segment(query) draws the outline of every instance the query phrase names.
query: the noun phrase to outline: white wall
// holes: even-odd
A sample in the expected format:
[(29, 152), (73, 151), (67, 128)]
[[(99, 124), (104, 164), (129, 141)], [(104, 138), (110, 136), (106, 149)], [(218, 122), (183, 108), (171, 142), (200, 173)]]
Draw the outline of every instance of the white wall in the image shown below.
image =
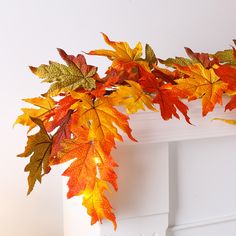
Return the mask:
[[(27, 177), (23, 170), (26, 161), (15, 158), (16, 154), (22, 151), (26, 140), (25, 129), (21, 128), (12, 129), (12, 124), (19, 113), (19, 109), (23, 104), (20, 99), (26, 97), (33, 97), (43, 92), (46, 86), (41, 84), (30, 72), (26, 66), (31, 65), (38, 65), (49, 60), (59, 60), (55, 48), (60, 46), (71, 53), (77, 53), (82, 50), (86, 51), (105, 46), (99, 33), (103, 31), (115, 40), (126, 40), (133, 44), (139, 40), (144, 43), (149, 42), (156, 51), (159, 57), (164, 57), (178, 55), (184, 55), (183, 47), (188, 46), (195, 50), (205, 50), (214, 52), (215, 50), (227, 47), (235, 36), (234, 28), (236, 21), (235, 9), (236, 5), (236, 0), (215, 1), (211, 0), (203, 0), (193, 1), (189, 0), (169, 1), (164, 0), (160, 1), (156, 0), (143, 1), (139, 0), (119, 0), (114, 1), (106, 0), (70, 0), (43, 0), (39, 1), (33, 0), (0, 0), (0, 45), (1, 91), (0, 95), (1, 107), (0, 115), (1, 141), (0, 156), (1, 160), (0, 171), (0, 235), (9, 236), (43, 236), (62, 235), (62, 210), (60, 170), (57, 169), (44, 179), (42, 186), (37, 186), (32, 196), (26, 198), (25, 194), (27, 189), (26, 182)], [(107, 64), (107, 60), (90, 58), (88, 62), (96, 62), (103, 70)]]

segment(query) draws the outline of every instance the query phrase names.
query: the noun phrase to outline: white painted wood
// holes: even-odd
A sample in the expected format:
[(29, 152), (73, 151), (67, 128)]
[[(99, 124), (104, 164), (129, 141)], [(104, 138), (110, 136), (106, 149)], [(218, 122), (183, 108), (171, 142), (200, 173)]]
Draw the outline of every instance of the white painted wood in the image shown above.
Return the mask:
[(216, 217), (199, 221), (184, 224), (176, 226), (169, 226), (167, 233), (168, 236), (172, 236), (181, 235), (181, 236), (188, 235), (194, 235), (198, 236), (201, 231), (201, 235), (213, 235), (215, 236), (226, 235), (226, 232), (230, 232), (229, 234), (236, 231), (236, 215), (225, 215), (227, 216)]
[[(224, 112), (223, 107), (217, 105), (214, 112), (209, 113), (204, 119), (201, 114), (201, 100), (197, 100), (189, 103), (189, 115), (191, 118), (192, 125), (187, 124), (182, 116), (180, 120), (174, 118), (165, 122), (161, 117), (159, 112), (142, 111), (136, 114), (130, 116), (130, 124), (134, 135), (140, 143), (149, 143), (168, 142), (180, 140), (184, 140), (204, 138), (227, 136), (236, 135), (236, 127), (232, 126), (220, 121), (213, 121), (212, 118), (236, 119), (236, 110), (229, 112)], [(224, 105), (229, 101), (229, 98), (224, 98)], [(129, 139), (125, 137), (125, 142), (132, 143)]]
[(68, 200), (66, 196), (68, 189), (66, 183), (67, 185), (67, 178), (64, 178), (63, 185), (63, 212), (64, 230), (64, 234), (62, 235), (69, 236), (100, 236), (100, 229), (99, 224), (94, 224), (96, 225), (91, 226), (90, 221), (91, 219), (87, 214), (85, 207), (82, 206), (82, 198), (80, 197), (75, 197)]
[(111, 203), (115, 210), (117, 218), (122, 220), (127, 218), (159, 214), (168, 213), (168, 181), (169, 176), (168, 169), (168, 143), (163, 143), (161, 144), (141, 144), (120, 146), (113, 154), (114, 158), (119, 165), (117, 171), (118, 177), (119, 191), (110, 195)]
[(101, 236), (165, 236), (166, 234), (166, 229), (168, 225), (168, 214), (157, 214), (155, 215), (150, 215), (131, 218), (130, 218), (123, 220), (118, 220), (117, 222), (119, 226), (116, 232), (110, 227), (110, 223), (106, 222), (101, 226)]
[(164, 236), (168, 223), (168, 213), (169, 209), (168, 196), (168, 146), (166, 142), (161, 144), (149, 144), (127, 145), (122, 146), (116, 151), (114, 153), (115, 158), (119, 165), (118, 175), (119, 177), (119, 191), (110, 197), (113, 208), (114, 207), (117, 218), (118, 228), (115, 233), (110, 222), (105, 222), (101, 227), (101, 236), (124, 236), (122, 235), (137, 236), (141, 235), (145, 236), (154, 235)]
[(236, 141), (236, 136), (186, 141), (181, 141), (170, 144), (170, 160), (170, 207), (168, 236), (173, 236), (198, 235), (205, 236), (236, 235), (236, 188), (233, 186), (236, 178), (236, 149), (234, 149)]
[(233, 217), (229, 216), (221, 217), (216, 218), (188, 224), (183, 225), (174, 227), (170, 227), (167, 232), (167, 236), (190, 236), (188, 235), (195, 236), (200, 236), (198, 235), (205, 236), (214, 236), (231, 235), (235, 235), (236, 229), (236, 219), (235, 214)]
[[(147, 144), (125, 145), (121, 146), (113, 152), (114, 159), (118, 162), (119, 166), (117, 173), (119, 177), (118, 181), (119, 187), (119, 191), (108, 194), (117, 217), (118, 228), (117, 232), (114, 232), (113, 225), (109, 222), (104, 221), (100, 228), (98, 224), (92, 227), (89, 226), (91, 219), (87, 216), (86, 211), (81, 204), (81, 198), (75, 198), (68, 200), (64, 197), (64, 235), (69, 236), (79, 235), (94, 236), (105, 236), (142, 235), (137, 233), (143, 232), (144, 236), (149, 235), (149, 233), (158, 233), (159, 236), (164, 236), (168, 223), (169, 202), (168, 201), (168, 184), (169, 180), (168, 165), (168, 143), (160, 144)], [(67, 187), (65, 178), (64, 185), (64, 196), (66, 195)]]

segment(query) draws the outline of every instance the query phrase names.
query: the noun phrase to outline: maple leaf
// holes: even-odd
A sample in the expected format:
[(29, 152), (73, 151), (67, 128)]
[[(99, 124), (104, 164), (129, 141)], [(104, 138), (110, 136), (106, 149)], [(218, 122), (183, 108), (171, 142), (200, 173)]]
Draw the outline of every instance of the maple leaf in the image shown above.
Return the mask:
[(96, 89), (92, 91), (91, 90), (91, 94), (98, 98), (99, 97), (101, 97), (105, 95), (107, 91), (108, 92), (111, 91), (114, 85), (120, 82), (120, 76), (116, 76), (118, 75), (114, 73), (114, 70), (113, 73), (109, 74), (105, 80), (105, 82), (103, 83), (97, 83)]
[(75, 159), (65, 171), (63, 175), (69, 177), (68, 186), (69, 187), (68, 198), (78, 195), (82, 194), (87, 185), (92, 183), (96, 177), (97, 173), (96, 165), (100, 173), (100, 178), (111, 183), (117, 191), (117, 177), (113, 169), (113, 168), (118, 166), (113, 160), (110, 154), (111, 150), (114, 146), (114, 143), (107, 141), (90, 141), (88, 138), (89, 130), (78, 126), (76, 133), (76, 137), (73, 139), (65, 139), (62, 143), (62, 151), (58, 154), (59, 158), (51, 161), (52, 165), (66, 162)]
[(53, 112), (51, 112), (50, 121), (48, 121), (46, 128), (48, 132), (50, 132), (52, 131), (63, 123), (63, 121), (62, 121), (65, 117), (69, 111), (72, 104), (73, 104), (78, 101), (77, 100), (73, 98), (69, 94), (58, 101), (54, 109), (53, 108)]
[(56, 132), (53, 136), (52, 141), (52, 149), (50, 158), (57, 158), (58, 153), (61, 149), (61, 144), (64, 139), (69, 139), (71, 136), (71, 117), (73, 113), (73, 110), (69, 110), (65, 116), (60, 120), (60, 123), (59, 127)]
[(213, 68), (208, 69), (204, 68), (202, 64), (198, 63), (198, 64), (191, 65), (186, 67), (182, 67), (178, 65), (175, 65), (178, 70), (184, 74), (189, 76), (188, 78), (184, 78), (175, 80), (177, 84), (176, 87), (186, 93), (189, 101), (194, 100), (198, 98), (202, 98), (202, 115), (205, 116), (206, 114), (214, 109), (216, 103), (222, 104), (222, 95), (227, 89), (228, 85), (222, 81), (220, 79), (214, 72)]
[(159, 58), (158, 57), (158, 61), (162, 64), (163, 64), (168, 67), (175, 67), (176, 64), (182, 66), (187, 66), (193, 64), (192, 60), (188, 59), (189, 58), (180, 57), (176, 57), (174, 58), (169, 58), (165, 60), (163, 60)]
[(211, 120), (218, 120), (231, 125), (236, 125), (236, 120), (232, 120), (220, 118), (215, 118)]
[(172, 116), (174, 116), (178, 119), (180, 119), (179, 114), (178, 116), (177, 110), (179, 110), (184, 116), (186, 121), (190, 124), (190, 119), (188, 115), (187, 116), (188, 108), (180, 99), (181, 92), (172, 85), (170, 84), (164, 84), (159, 88), (157, 93), (153, 100), (153, 103), (156, 103), (160, 105), (160, 107), (161, 115), (164, 120), (168, 120), (172, 118)]
[(123, 114), (113, 107), (110, 101), (107, 97), (103, 97), (99, 98), (95, 101), (87, 94), (72, 92), (71, 94), (73, 98), (80, 100), (73, 105), (72, 104), (71, 109), (75, 110), (76, 108), (79, 115), (78, 125), (83, 126), (89, 128), (89, 136), (91, 140), (103, 140), (107, 137), (114, 137), (121, 141), (123, 140), (121, 135), (118, 132), (116, 126), (122, 130), (131, 140), (136, 141), (133, 137), (131, 133), (131, 129), (128, 123), (128, 116)]
[(25, 126), (29, 126), (29, 128), (28, 132), (33, 129), (36, 125), (35, 122), (32, 121), (31, 117), (39, 118), (40, 119), (44, 121), (47, 120), (49, 115), (52, 111), (55, 106), (56, 103), (52, 98), (48, 97), (35, 97), (37, 98), (33, 98), (23, 99), (23, 101), (27, 102), (34, 105), (38, 107), (38, 109), (34, 108), (22, 108), (23, 114), (19, 116), (18, 117), (15, 122), (14, 125), (16, 124), (20, 124)]
[[(173, 84), (175, 84), (175, 79), (177, 79), (181, 77), (180, 73), (176, 70), (175, 71), (171, 71), (167, 69), (158, 67), (157, 65), (154, 65), (154, 70), (152, 72), (153, 75), (159, 79), (160, 79), (165, 82)], [(154, 87), (154, 88), (156, 87), (152, 84), (150, 84), (149, 88)]]
[(234, 48), (232, 49), (228, 49), (223, 51), (219, 51), (214, 54), (210, 55), (218, 59), (220, 63), (226, 64), (228, 65), (232, 65), (236, 66), (236, 61), (235, 50)]
[(190, 48), (185, 47), (185, 50), (187, 54), (192, 60), (194, 64), (197, 63), (201, 63), (206, 69), (207, 67), (207, 69), (212, 67), (213, 65), (218, 63), (218, 59), (215, 57), (211, 58), (209, 54), (207, 53), (197, 53), (193, 52)]
[(49, 158), (51, 150), (52, 141), (50, 136), (48, 135), (43, 123), (40, 119), (31, 117), (32, 121), (37, 125), (40, 127), (40, 131), (34, 135), (28, 136), (27, 146), (25, 147), (25, 151), (21, 154), (18, 155), (18, 157), (26, 157), (30, 156), (30, 161), (25, 168), (25, 172), (29, 172), (28, 181), (29, 188), (28, 189), (28, 194), (30, 194), (33, 189), (35, 184), (37, 180), (41, 183), (41, 179), (43, 175), (48, 173), (50, 171), (49, 162)]
[(143, 71), (147, 71), (144, 69), (136, 63), (134, 62), (129, 62), (131, 63), (121, 64), (120, 64), (119, 68), (116, 68), (110, 67), (107, 72), (107, 76), (117, 81), (116, 84), (123, 84), (125, 80), (130, 80), (135, 81), (137, 82), (142, 76)]
[[(169, 81), (173, 79), (169, 79), (169, 74), (160, 72), (164, 74), (161, 79), (157, 78), (154, 74), (152, 77), (146, 78), (142, 78), (140, 79), (140, 83), (144, 90), (155, 95), (152, 101), (154, 103), (155, 103), (159, 104), (160, 108), (161, 115), (164, 120), (168, 120), (172, 118), (172, 116), (174, 116), (179, 119), (180, 119), (179, 114), (178, 116), (177, 110), (179, 110), (184, 116), (186, 121), (191, 124), (190, 119), (187, 114), (188, 108), (181, 100), (180, 102), (180, 98), (182, 98), (186, 95), (183, 93), (170, 83), (167, 84), (163, 83), (163, 82), (162, 78), (166, 79), (167, 76)], [(154, 70), (158, 69), (156, 66)], [(172, 77), (173, 75), (169, 72)]]
[(236, 108), (236, 96), (235, 94), (227, 104), (225, 107), (225, 110), (230, 110), (230, 111)]
[(118, 167), (118, 164), (113, 160), (111, 156), (107, 154), (105, 159), (104, 157), (100, 162), (99, 160), (98, 166), (100, 175), (100, 179), (104, 180), (104, 181), (108, 182), (113, 186), (116, 191), (118, 191), (117, 176), (117, 175), (114, 170), (114, 168)]
[(230, 94), (234, 94), (236, 90), (236, 67), (229, 65), (222, 65), (218, 66), (214, 69), (216, 74), (220, 77), (222, 81), (228, 84), (228, 90), (230, 90), (231, 91), (226, 91)]
[(88, 183), (92, 181), (93, 183), (93, 179), (96, 178), (96, 168), (95, 153), (96, 155), (94, 144), (92, 141), (88, 141), (88, 130), (87, 130), (80, 133), (80, 136), (73, 139), (65, 139), (61, 144), (63, 148), (59, 155), (59, 159), (54, 159), (51, 163), (52, 165), (66, 162), (70, 160), (75, 159), (70, 165), (64, 172), (63, 175), (69, 177), (68, 185), (69, 189), (67, 196), (70, 198), (76, 195), (82, 194)]
[(118, 105), (123, 105), (126, 109), (127, 113), (135, 113), (139, 110), (145, 110), (145, 106), (149, 109), (153, 111), (157, 111), (155, 107), (153, 106), (151, 97), (145, 93), (140, 85), (134, 81), (132, 81), (126, 80), (126, 84), (127, 82), (129, 86), (118, 86), (116, 92), (113, 92), (110, 96), (111, 99), (113, 104)]
[(152, 48), (149, 44), (146, 44), (145, 49), (145, 62), (146, 60), (149, 64), (149, 67), (152, 68), (153, 68), (153, 65), (157, 63), (157, 58)]
[(87, 65), (84, 56), (80, 54), (76, 57), (66, 54), (62, 49), (58, 49), (61, 56), (67, 64), (67, 66), (56, 62), (50, 62), (49, 65), (40, 65), (38, 68), (34, 67), (30, 67), (31, 71), (40, 78), (43, 78), (42, 82), (52, 83), (48, 91), (48, 95), (55, 96), (63, 92), (67, 93), (74, 90), (78, 88), (83, 88), (89, 90), (95, 88), (95, 81), (94, 77), (97, 71), (97, 67)]
[(125, 63), (135, 62), (143, 67), (147, 70), (149, 71), (150, 69), (148, 63), (148, 62), (141, 60), (142, 52), (142, 46), (140, 42), (138, 42), (136, 46), (132, 49), (127, 42), (115, 42), (110, 40), (106, 34), (102, 33), (104, 39), (106, 43), (114, 49), (114, 52), (113, 50), (109, 50), (103, 49), (90, 51), (88, 54), (91, 55), (105, 56), (109, 59), (113, 61), (112, 66), (114, 68), (118, 68)]
[(102, 219), (105, 218), (113, 222), (114, 227), (115, 231), (117, 226), (116, 222), (116, 218), (113, 212), (112, 213), (112, 208), (108, 200), (104, 194), (104, 193), (108, 188), (107, 184), (104, 181), (97, 179), (95, 183), (94, 187), (90, 188), (88, 187), (85, 191), (83, 201), (82, 205), (83, 204), (87, 209), (87, 213), (92, 217), (91, 224), (93, 224), (99, 221), (102, 223)]

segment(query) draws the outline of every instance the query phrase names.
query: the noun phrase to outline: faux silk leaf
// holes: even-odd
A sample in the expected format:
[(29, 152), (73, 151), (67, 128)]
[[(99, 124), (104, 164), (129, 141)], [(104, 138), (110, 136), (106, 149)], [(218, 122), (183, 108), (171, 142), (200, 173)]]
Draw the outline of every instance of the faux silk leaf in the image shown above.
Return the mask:
[(165, 65), (166, 66), (171, 67), (175, 67), (176, 64), (182, 66), (187, 66), (193, 64), (193, 63), (190, 59), (181, 57), (176, 57), (174, 58), (169, 58), (165, 60), (159, 59), (158, 60), (160, 63)]
[(128, 117), (120, 112), (115, 108), (113, 106), (108, 98), (104, 97), (98, 98), (95, 102), (89, 95), (80, 93), (73, 92), (72, 97), (80, 101), (76, 103), (70, 108), (78, 110), (79, 118), (78, 124), (85, 127), (89, 128), (89, 136), (91, 140), (103, 140), (109, 137), (114, 137), (121, 141), (123, 140), (121, 135), (118, 132), (117, 127), (121, 129), (125, 133), (126, 133), (131, 140), (136, 141), (133, 137), (131, 133), (131, 129), (128, 123)]
[(87, 137), (88, 135), (88, 130), (86, 134), (81, 132), (80, 136), (74, 139), (65, 139), (62, 143), (63, 150), (59, 154), (59, 158), (51, 164), (58, 164), (66, 162), (70, 160), (75, 159), (65, 171), (62, 175), (70, 177), (69, 178), (68, 184), (69, 190), (67, 195), (69, 199), (70, 198), (76, 195), (81, 195), (85, 189), (87, 185), (92, 182), (93, 183), (96, 176), (96, 162), (95, 158), (96, 156), (96, 152), (93, 141), (88, 141)]
[(142, 46), (140, 42), (136, 45), (134, 49), (131, 48), (127, 42), (115, 42), (110, 40), (106, 34), (102, 33), (103, 37), (105, 42), (114, 49), (114, 51), (110, 50), (103, 49), (91, 51), (88, 53), (91, 55), (107, 56), (110, 60), (119, 60), (125, 62), (136, 61), (134, 60), (140, 59), (140, 58), (142, 55)]
[(110, 40), (106, 34), (102, 33), (105, 42), (115, 50), (109, 50), (103, 49), (90, 51), (88, 54), (93, 55), (104, 56), (113, 61), (112, 66), (112, 67), (116, 68), (116, 67), (120, 68), (120, 64), (132, 62), (136, 62), (142, 66), (146, 69), (149, 70), (149, 68), (148, 63), (142, 60), (141, 61), (142, 51), (142, 46), (140, 42), (139, 41), (133, 49), (132, 49), (127, 42), (115, 42)]
[(152, 68), (153, 68), (153, 64), (156, 64), (157, 63), (157, 59), (155, 54), (152, 48), (149, 44), (146, 44), (145, 49), (145, 62), (146, 60), (149, 64), (149, 67)]
[(113, 212), (112, 213), (112, 208), (109, 202), (104, 193), (108, 188), (107, 183), (98, 179), (97, 180), (93, 188), (87, 188), (84, 194), (83, 203), (83, 204), (87, 209), (87, 213), (92, 217), (91, 224), (93, 224), (97, 222), (98, 221), (102, 222), (102, 219), (105, 218), (113, 222), (114, 228), (115, 230), (117, 226), (116, 222), (116, 218)]
[(112, 103), (116, 105), (123, 105), (126, 109), (127, 113), (135, 113), (139, 110), (145, 110), (145, 106), (149, 109), (153, 111), (157, 111), (152, 102), (152, 98), (144, 92), (141, 86), (137, 83), (133, 81), (129, 81), (127, 80), (126, 82), (129, 86), (122, 85), (117, 87), (117, 91), (112, 93), (110, 97), (112, 99)]
[(161, 115), (164, 120), (168, 120), (172, 118), (172, 116), (174, 116), (178, 119), (180, 119), (179, 114), (178, 116), (177, 110), (181, 112), (185, 118), (185, 119), (190, 125), (190, 119), (188, 115), (187, 116), (188, 108), (180, 99), (181, 95), (180, 97), (181, 92), (172, 85), (170, 84), (166, 84), (161, 86), (158, 90), (154, 99), (153, 98), (153, 102), (159, 104), (160, 106)]
[(202, 115), (205, 116), (206, 114), (214, 109), (216, 103), (222, 104), (222, 96), (223, 92), (227, 90), (228, 85), (222, 81), (220, 79), (215, 73), (213, 69), (205, 69), (202, 64), (196, 64), (185, 67), (182, 67), (178, 65), (175, 66), (179, 71), (188, 76), (189, 77), (175, 80), (177, 84), (176, 87), (186, 93), (189, 101), (194, 100), (198, 98), (202, 98)]
[[(97, 174), (97, 170), (99, 170), (99, 175), (102, 180), (110, 182), (117, 191), (117, 177), (113, 169), (113, 168), (118, 166), (112, 159), (110, 155), (111, 150), (114, 146), (111, 142), (107, 142), (103, 141), (102, 143), (98, 141), (89, 141), (88, 136), (89, 132), (87, 129), (79, 128), (79, 134), (73, 139), (65, 139), (62, 143), (63, 150), (59, 154), (59, 158), (51, 164), (57, 164), (66, 162), (75, 159), (66, 170), (63, 175), (69, 177), (68, 186), (69, 187), (68, 198), (78, 195), (82, 194), (86, 187), (94, 182)], [(106, 143), (107, 146), (103, 145)], [(95, 167), (98, 166), (98, 169)]]
[(219, 51), (216, 53), (212, 55), (212, 56), (216, 57), (219, 61), (220, 63), (232, 65), (236, 66), (236, 58), (234, 53), (234, 49), (227, 49), (229, 50)]
[(67, 66), (56, 62), (50, 62), (49, 65), (42, 65), (37, 68), (35, 67), (30, 67), (31, 71), (40, 78), (42, 78), (44, 82), (52, 83), (48, 91), (48, 95), (52, 96), (56, 96), (62, 92), (68, 93), (68, 92), (76, 90), (78, 88), (83, 88), (89, 90), (95, 88), (95, 79), (92, 77), (96, 74), (97, 68), (92, 66), (87, 65), (85, 59), (83, 55), (79, 55), (76, 57), (68, 56), (63, 50), (59, 49), (60, 54), (67, 64)]
[(235, 94), (236, 90), (236, 68), (235, 66), (227, 65), (220, 65), (222, 66), (217, 66), (215, 69), (215, 73), (220, 77), (222, 81), (228, 84), (228, 89), (231, 90), (227, 92), (230, 94)]
[(236, 108), (236, 95), (234, 95), (225, 107), (225, 110), (230, 110), (230, 111)]
[(58, 152), (61, 151), (61, 143), (62, 143), (64, 139), (68, 139), (71, 138), (71, 115), (73, 114), (73, 110), (69, 110), (65, 116), (60, 120), (60, 125), (56, 132), (53, 136), (52, 141), (52, 149), (50, 158), (54, 158), (52, 159), (58, 158)]
[[(168, 83), (175, 84), (175, 79), (177, 79), (181, 77), (180, 73), (177, 70), (171, 71), (167, 69), (158, 67), (159, 66), (154, 65), (154, 70), (152, 71), (153, 75), (155, 75), (156, 78), (160, 79), (164, 82)], [(155, 85), (151, 83), (149, 87), (154, 87), (155, 89)]]
[(29, 172), (28, 181), (29, 188), (28, 189), (28, 194), (30, 194), (33, 189), (36, 182), (38, 180), (41, 184), (41, 179), (43, 175), (48, 173), (50, 171), (49, 162), (49, 158), (51, 150), (52, 141), (50, 136), (48, 135), (43, 123), (40, 119), (35, 118), (31, 118), (34, 123), (40, 127), (40, 131), (34, 135), (28, 136), (27, 146), (25, 147), (25, 151), (21, 154), (18, 155), (18, 157), (30, 157), (30, 161), (25, 168), (25, 172)]
[[(65, 139), (62, 143), (63, 150), (59, 154), (60, 158), (52, 164), (57, 164), (72, 160), (74, 160), (62, 175), (69, 177), (68, 185), (69, 189), (67, 196), (69, 198), (83, 194), (84, 197), (83, 204), (87, 209), (92, 218), (92, 224), (96, 223), (99, 219), (100, 222), (104, 218), (111, 220), (116, 228), (115, 217), (111, 210), (111, 206), (104, 194), (104, 191), (108, 189), (105, 181), (110, 182), (117, 191), (117, 176), (112, 168), (117, 167), (117, 165), (110, 155), (111, 150), (114, 146), (114, 142), (96, 141), (89, 141), (88, 136), (90, 130), (78, 127), (75, 139)], [(100, 179), (97, 178), (98, 175)]]
[(210, 55), (207, 53), (197, 53), (193, 52), (190, 48), (185, 47), (185, 50), (189, 57), (192, 59), (193, 63), (201, 63), (204, 67), (208, 69), (209, 68), (211, 68), (214, 64), (218, 63), (218, 61), (215, 57), (211, 58), (210, 59)]
[[(160, 108), (161, 115), (164, 120), (168, 120), (172, 118), (174, 116), (179, 119), (180, 118), (177, 112), (178, 109), (183, 115), (184, 115), (185, 119), (188, 123), (190, 123), (190, 119), (187, 114), (188, 108), (188, 107), (179, 99), (184, 97), (184, 93), (183, 93), (170, 83), (168, 84), (164, 84), (163, 81), (173, 81), (174, 76), (174, 72), (170, 72), (168, 73), (164, 71), (160, 71), (161, 75), (160, 79), (154, 76), (150, 77), (147, 79), (142, 79), (141, 78), (140, 83), (144, 90), (150, 93), (154, 93), (154, 98), (152, 102), (155, 103), (159, 104)], [(155, 71), (159, 70), (159, 68), (155, 67)]]
[(47, 120), (47, 117), (52, 111), (55, 106), (56, 103), (52, 98), (48, 97), (35, 97), (37, 98), (33, 98), (23, 99), (23, 101), (27, 102), (39, 108), (35, 109), (37, 108), (22, 108), (23, 114), (19, 116), (15, 122), (15, 124), (19, 124), (27, 126), (29, 126), (29, 131), (35, 127), (36, 125), (36, 123), (30, 118), (33, 117), (38, 118), (44, 121), (45, 120)]
[(219, 118), (215, 118), (212, 120), (217, 120), (222, 121), (228, 124), (232, 125), (236, 125), (236, 120), (231, 120)]

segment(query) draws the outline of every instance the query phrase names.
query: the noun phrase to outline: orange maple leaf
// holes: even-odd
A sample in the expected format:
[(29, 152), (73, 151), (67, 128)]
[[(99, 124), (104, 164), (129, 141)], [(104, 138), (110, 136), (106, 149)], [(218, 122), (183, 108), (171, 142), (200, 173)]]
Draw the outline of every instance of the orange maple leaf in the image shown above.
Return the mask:
[(88, 187), (85, 191), (84, 193), (83, 204), (87, 209), (87, 213), (92, 217), (91, 224), (95, 224), (99, 220), (102, 224), (102, 219), (105, 218), (113, 222), (114, 227), (115, 231), (117, 226), (116, 222), (116, 218), (113, 212), (112, 213), (112, 208), (108, 200), (104, 194), (104, 193), (108, 188), (107, 184), (104, 181), (97, 179), (93, 187)]
[(71, 106), (71, 109), (78, 111), (79, 117), (78, 125), (83, 126), (89, 128), (89, 136), (90, 140), (103, 140), (109, 137), (114, 137), (121, 141), (123, 140), (122, 136), (118, 133), (117, 126), (125, 133), (126, 133), (131, 140), (136, 141), (131, 133), (131, 129), (128, 122), (129, 117), (125, 115), (120, 112), (115, 108), (114, 108), (109, 99), (110, 98), (104, 97), (98, 98), (94, 101), (91, 96), (87, 94), (72, 92), (72, 97), (79, 100), (78, 102)]
[[(63, 175), (69, 177), (68, 185), (69, 189), (67, 196), (70, 198), (74, 196), (84, 195), (84, 204), (87, 208), (89, 213), (92, 217), (92, 224), (98, 220), (102, 221), (102, 218), (106, 218), (112, 221), (115, 227), (116, 227), (115, 217), (111, 210), (110, 204), (103, 194), (107, 187), (100, 189), (100, 182), (105, 187), (106, 185), (105, 181), (111, 183), (116, 191), (118, 190), (117, 183), (117, 176), (113, 168), (118, 166), (113, 160), (110, 153), (115, 144), (112, 142), (104, 140), (102, 141), (90, 141), (88, 138), (89, 130), (81, 127), (77, 127), (74, 139), (65, 139), (62, 143), (62, 151), (58, 153), (58, 158), (51, 160), (51, 165), (58, 164), (73, 160), (69, 167), (64, 171)], [(100, 199), (100, 203), (96, 202)], [(93, 203), (89, 202), (93, 199)]]
[[(51, 159), (50, 165), (53, 165), (63, 163), (75, 159), (62, 175), (70, 177), (68, 184), (69, 187), (68, 198), (78, 195), (82, 194), (86, 186), (93, 181), (96, 176), (98, 171), (101, 179), (105, 181), (110, 182), (113, 186), (116, 191), (117, 189), (117, 177), (113, 169), (113, 168), (118, 166), (113, 160), (110, 154), (113, 147), (115, 147), (115, 143), (108, 140), (98, 141), (90, 141), (88, 136), (90, 131), (81, 127), (77, 127), (74, 139), (64, 139), (61, 145), (62, 149), (59, 153), (57, 159)], [(98, 170), (96, 168), (97, 165)]]
[(102, 33), (104, 39), (106, 43), (114, 49), (114, 52), (113, 50), (109, 50), (103, 49), (90, 51), (88, 54), (92, 55), (105, 56), (109, 59), (113, 61), (112, 66), (114, 68), (118, 68), (123, 64), (133, 62), (135, 62), (143, 67), (147, 70), (149, 71), (150, 70), (148, 62), (141, 60), (140, 59), (142, 55), (142, 46), (140, 42), (138, 42), (136, 46), (132, 49), (127, 42), (115, 42), (110, 40), (106, 34)]
[(63, 120), (67, 114), (70, 109), (71, 105), (78, 101), (77, 100), (73, 98), (69, 95), (61, 98), (57, 103), (55, 107), (51, 113), (50, 115), (50, 119), (47, 124), (46, 127), (47, 131), (50, 132), (52, 131), (63, 123)]
[(220, 77), (222, 81), (228, 84), (228, 89), (230, 90), (232, 90), (227, 92), (231, 94), (236, 92), (236, 67), (231, 65), (220, 65), (215, 68), (215, 73)]
[(236, 95), (234, 95), (230, 100), (225, 107), (225, 110), (230, 110), (230, 111), (236, 108)]
[(180, 118), (177, 112), (177, 108), (184, 116), (186, 121), (190, 124), (191, 124), (189, 116), (187, 115), (188, 109), (188, 108), (180, 99), (181, 92), (172, 85), (170, 84), (165, 84), (160, 87), (154, 99), (153, 98), (153, 102), (159, 104), (162, 117), (164, 120), (168, 120), (172, 118), (174, 115), (177, 119), (181, 119)]
[[(21, 99), (24, 101), (33, 105), (37, 107), (38, 108), (22, 108), (23, 114), (19, 116), (18, 117), (15, 122), (14, 125), (17, 124), (26, 125), (24, 126), (29, 126), (29, 128), (28, 132), (33, 129), (36, 125), (32, 120), (31, 117), (37, 118), (41, 120), (46, 123), (47, 123), (54, 108), (56, 104), (56, 102), (50, 97), (35, 97), (37, 98), (33, 98)], [(47, 124), (44, 125), (47, 126)]]
[(198, 98), (202, 98), (202, 115), (205, 116), (208, 112), (212, 111), (217, 103), (222, 104), (222, 94), (228, 89), (228, 85), (221, 80), (215, 73), (213, 68), (208, 69), (204, 68), (202, 64), (197, 63), (193, 65), (183, 67), (178, 65), (175, 65), (178, 70), (189, 77), (175, 80), (176, 84), (177, 82), (176, 88), (181, 90), (186, 93), (189, 101), (194, 100)]
[(173, 80), (175, 73), (170, 72), (166, 71), (161, 72), (161, 70), (157, 72), (157, 67), (154, 66), (155, 70), (159, 76), (160, 74), (162, 78), (156, 78), (156, 73), (151, 76), (147, 77), (144, 77), (140, 79), (140, 83), (144, 90), (145, 91), (155, 94), (152, 102), (155, 103), (159, 104), (160, 108), (161, 115), (164, 120), (168, 120), (172, 118), (172, 116), (174, 116), (179, 119), (180, 119), (179, 114), (178, 116), (177, 110), (179, 110), (184, 116), (186, 121), (191, 124), (190, 119), (187, 114), (188, 108), (188, 107), (179, 99), (184, 97), (184, 93), (183, 93), (170, 83), (166, 84), (165, 85), (164, 81), (173, 81)]
[(127, 113), (135, 113), (139, 110), (145, 110), (145, 106), (149, 109), (153, 111), (157, 111), (152, 102), (152, 97), (145, 93), (142, 88), (141, 85), (134, 81), (125, 80), (128, 85), (122, 85), (118, 86), (116, 91), (111, 94), (110, 97), (112, 99), (112, 103), (116, 105), (123, 105), (126, 109)]

